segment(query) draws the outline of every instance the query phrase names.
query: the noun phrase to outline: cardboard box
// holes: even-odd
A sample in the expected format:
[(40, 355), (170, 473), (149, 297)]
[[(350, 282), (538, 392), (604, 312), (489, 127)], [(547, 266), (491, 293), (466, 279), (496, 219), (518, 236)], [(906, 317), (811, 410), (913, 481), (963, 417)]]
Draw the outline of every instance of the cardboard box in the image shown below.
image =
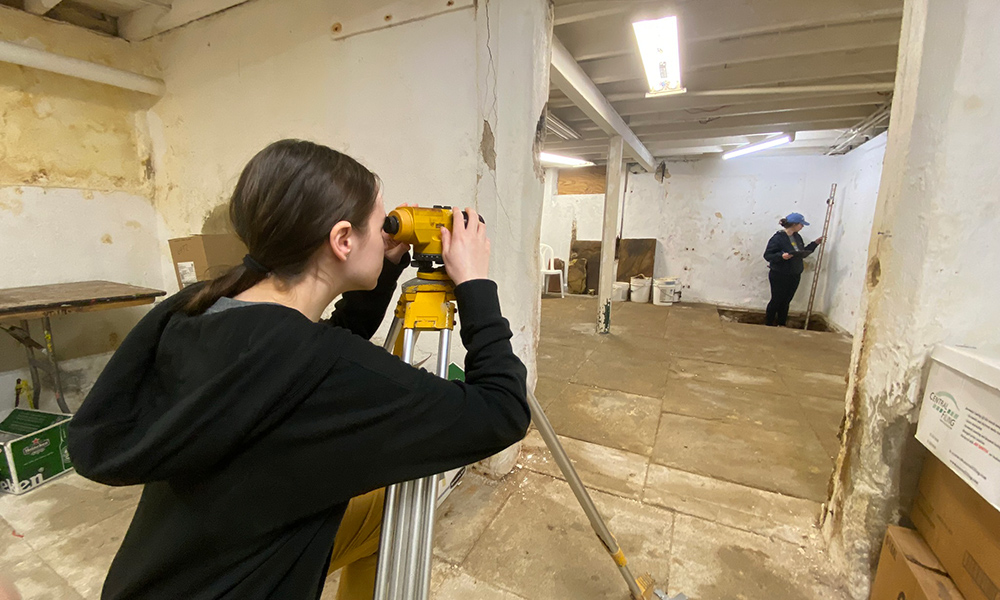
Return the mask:
[(916, 531), (896, 526), (890, 526), (886, 533), (870, 598), (872, 600), (962, 600), (961, 593), (945, 572), (942, 566), (925, 542)]
[(996, 508), (1000, 510), (1000, 360), (966, 348), (938, 346), (933, 351), (917, 428), (916, 438)]
[(1000, 513), (942, 462), (933, 456), (928, 456), (922, 473), (911, 517), (918, 530), (948, 572), (958, 588), (968, 600), (1000, 600)]
[(183, 288), (196, 282), (210, 280), (222, 275), (232, 267), (242, 262), (243, 258), (247, 253), (247, 248), (235, 234), (201, 234), (168, 240), (179, 287)]
[(16, 408), (0, 424), (0, 492), (22, 494), (73, 468), (66, 446), (66, 431), (71, 415)]

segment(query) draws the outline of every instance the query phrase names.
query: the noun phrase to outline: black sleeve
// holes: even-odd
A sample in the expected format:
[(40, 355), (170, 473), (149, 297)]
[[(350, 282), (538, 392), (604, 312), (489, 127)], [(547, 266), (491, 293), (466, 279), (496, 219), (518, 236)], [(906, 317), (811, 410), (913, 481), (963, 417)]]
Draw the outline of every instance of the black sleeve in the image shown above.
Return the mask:
[(763, 255), (764, 259), (770, 263), (780, 262), (783, 260), (782, 255), (785, 251), (782, 247), (779, 239), (777, 235), (773, 235), (770, 239)]
[(380, 348), (343, 335), (338, 344), (351, 344), (321, 387), (295, 412), (295, 426), (284, 447), (301, 447), (308, 468), (301, 485), (317, 485), (316, 471), (329, 474), (321, 485), (331, 497), (350, 497), (387, 485), (439, 473), (486, 458), (523, 439), (530, 421), (530, 410), (526, 400), (526, 368), (512, 351), (510, 325), (501, 315), (495, 282), (477, 279), (460, 285), (455, 290), (462, 322), (460, 334), (467, 349), (465, 382), (449, 381), (406, 364)]
[(815, 241), (814, 241), (809, 244), (805, 246), (805, 251), (810, 254), (814, 252), (818, 247), (819, 244)]
[(324, 322), (333, 326), (347, 329), (353, 333), (366, 339), (370, 339), (380, 326), (390, 303), (394, 300), (399, 276), (409, 266), (410, 258), (407, 252), (397, 265), (385, 258), (376, 287), (370, 291), (346, 292), (336, 304), (330, 319)]

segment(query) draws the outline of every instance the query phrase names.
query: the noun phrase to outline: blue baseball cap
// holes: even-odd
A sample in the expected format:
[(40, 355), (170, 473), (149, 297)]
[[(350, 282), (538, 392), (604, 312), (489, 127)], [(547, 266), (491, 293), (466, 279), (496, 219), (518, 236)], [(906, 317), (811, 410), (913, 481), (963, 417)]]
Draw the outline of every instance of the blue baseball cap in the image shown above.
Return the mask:
[(810, 223), (806, 221), (803, 215), (796, 212), (792, 212), (784, 219), (788, 222), (794, 224), (801, 224), (809, 227)]

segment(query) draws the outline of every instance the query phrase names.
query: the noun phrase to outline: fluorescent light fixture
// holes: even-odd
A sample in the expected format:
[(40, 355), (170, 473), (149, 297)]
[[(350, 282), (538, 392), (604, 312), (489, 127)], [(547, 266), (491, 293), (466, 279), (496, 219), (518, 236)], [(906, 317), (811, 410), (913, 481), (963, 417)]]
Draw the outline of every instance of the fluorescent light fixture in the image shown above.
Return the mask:
[(580, 135), (572, 128), (552, 114), (547, 114), (545, 123), (546, 131), (551, 133), (564, 140), (580, 139)]
[(650, 94), (679, 93), (684, 91), (681, 85), (681, 76), (679, 54), (679, 41), (677, 16), (672, 16), (659, 19), (634, 22), (633, 26), (649, 86)]
[(794, 141), (795, 133), (789, 133), (787, 134), (780, 134), (779, 136), (766, 139), (760, 142), (749, 144), (723, 154), (722, 158), (726, 160), (752, 153), (769, 149)]
[(572, 157), (568, 157), (542, 152), (538, 154), (540, 161), (552, 166), (569, 167), (576, 167), (591, 166), (595, 163), (588, 161)]

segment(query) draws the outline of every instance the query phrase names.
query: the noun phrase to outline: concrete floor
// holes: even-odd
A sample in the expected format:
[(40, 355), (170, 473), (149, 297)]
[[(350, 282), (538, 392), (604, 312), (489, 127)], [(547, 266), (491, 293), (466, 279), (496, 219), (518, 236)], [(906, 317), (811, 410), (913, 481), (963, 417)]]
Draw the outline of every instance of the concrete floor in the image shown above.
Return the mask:
[[(539, 346), (537, 395), (636, 572), (650, 572), (670, 594), (682, 592), (697, 600), (794, 600), (843, 598), (838, 581), (828, 572), (815, 525), (838, 446), (836, 435), (842, 417), (850, 342), (842, 336), (722, 322), (712, 307), (680, 304), (670, 308), (626, 303), (614, 305), (612, 336), (594, 334), (597, 301), (592, 298), (543, 299), (542, 339)], [(432, 596), (438, 599), (528, 600), (628, 598), (618, 572), (595, 536), (537, 433), (533, 430), (526, 439), (521, 462), (513, 474), (498, 483), (471, 473), (440, 509)], [(98, 598), (103, 578), (128, 525), (139, 494), (138, 488), (107, 488), (70, 474), (20, 497), (0, 495), (0, 573), (16, 582), (25, 600)], [(324, 598), (334, 598), (337, 575), (329, 580)]]

